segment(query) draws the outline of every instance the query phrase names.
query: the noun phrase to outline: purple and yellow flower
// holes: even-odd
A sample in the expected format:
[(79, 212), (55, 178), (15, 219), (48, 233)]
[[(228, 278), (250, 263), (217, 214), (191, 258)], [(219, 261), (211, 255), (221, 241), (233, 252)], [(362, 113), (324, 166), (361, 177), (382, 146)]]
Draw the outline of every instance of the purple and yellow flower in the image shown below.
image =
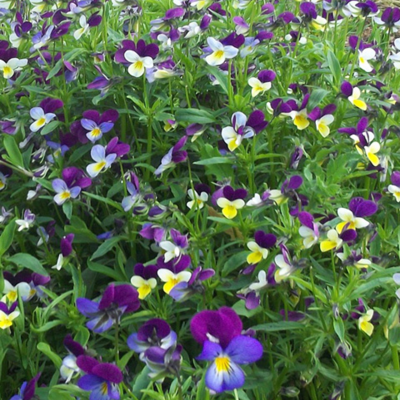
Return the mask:
[(224, 63), (226, 59), (231, 59), (235, 57), (238, 53), (238, 49), (231, 45), (224, 46), (222, 43), (211, 37), (210, 36), (207, 40), (211, 54), (205, 57), (207, 63), (212, 66), (218, 66)]
[(106, 147), (99, 145), (94, 145), (91, 150), (91, 156), (95, 163), (89, 164), (86, 169), (87, 172), (90, 177), (94, 178), (100, 173), (105, 171), (110, 168), (111, 164), (114, 162), (117, 157), (117, 154), (113, 153), (106, 155)]
[(127, 40), (123, 40), (122, 45), (123, 47), (116, 52), (115, 57), (115, 61), (124, 65), (128, 67), (128, 72), (131, 76), (138, 77), (142, 76), (146, 70), (151, 69), (154, 64), (153, 60), (157, 57), (159, 50), (158, 46), (156, 44), (152, 43), (148, 45), (141, 38), (136, 45), (133, 41)]
[(366, 200), (360, 197), (357, 197), (352, 199), (349, 203), (349, 209), (343, 208), (338, 208), (338, 216), (343, 222), (339, 223), (336, 228), (340, 234), (344, 228), (349, 229), (360, 229), (365, 227), (369, 225), (369, 222), (363, 218), (375, 214), (378, 208), (375, 202), (370, 200)]
[(140, 300), (145, 299), (157, 285), (157, 281), (156, 280), (158, 267), (155, 265), (151, 265), (145, 266), (142, 264), (136, 264), (134, 267), (134, 274), (131, 279), (131, 284), (137, 288)]
[(255, 232), (254, 237), (255, 240), (247, 243), (247, 247), (251, 252), (247, 257), (247, 262), (250, 264), (255, 264), (259, 263), (262, 259), (266, 259), (269, 253), (269, 249), (275, 245), (277, 239), (275, 235), (266, 233), (260, 230)]
[(19, 295), (23, 301), (27, 301), (31, 297), (31, 288), (29, 284), (32, 278), (32, 274), (28, 271), (24, 270), (17, 273), (14, 277), (10, 272), (6, 271), (3, 272), (4, 282), (3, 294), (4, 294), (8, 301), (13, 302), (17, 301)]
[(9, 306), (8, 307), (6, 303), (0, 301), (0, 329), (6, 329), (12, 326), (13, 325), (13, 321), (20, 315), (20, 313), (16, 308), (18, 304), (17, 300)]
[(187, 203), (187, 207), (191, 209), (193, 208), (202, 209), (207, 201), (210, 193), (210, 189), (207, 185), (201, 184), (199, 184), (194, 187), (194, 191), (193, 189), (189, 189), (188, 191), (188, 195), (191, 200)]
[(43, 109), (40, 107), (35, 107), (30, 110), (30, 115), (35, 121), (30, 125), (30, 129), (33, 133), (38, 131), (50, 122), (56, 117), (56, 114), (52, 113), (45, 113)]
[(299, 229), (299, 233), (303, 240), (303, 246), (307, 249), (311, 247), (318, 242), (319, 236), (319, 229), (318, 224), (315, 223), (313, 217), (310, 213), (302, 211), (298, 215), (299, 220), (302, 225)]
[(123, 314), (134, 312), (140, 307), (140, 303), (137, 290), (130, 285), (126, 284), (115, 286), (114, 284), (110, 284), (104, 292), (100, 302), (96, 302), (85, 298), (78, 298), (76, 301), (77, 308), (83, 315), (89, 318), (89, 322), (85, 325), (91, 330), (97, 333), (101, 333), (111, 328), (115, 323), (119, 323), (120, 319)]
[(354, 87), (349, 83), (350, 82), (344, 81), (341, 86), (341, 90), (344, 96), (347, 97), (351, 104), (364, 111), (367, 110), (367, 105), (364, 101), (360, 99), (361, 95), (361, 90), (357, 87), (352, 88)]
[(311, 120), (315, 121), (316, 127), (318, 131), (324, 138), (328, 136), (330, 132), (329, 126), (334, 120), (332, 113), (336, 111), (336, 106), (333, 104), (328, 104), (322, 111), (319, 107), (315, 107), (308, 115)]
[(168, 323), (162, 319), (154, 318), (143, 324), (139, 329), (137, 333), (134, 333), (129, 336), (127, 342), (129, 348), (138, 353), (143, 353), (151, 347), (159, 347), (166, 350), (175, 344), (177, 340), (177, 336)]
[(264, 195), (267, 199), (272, 200), (278, 205), (280, 205), (287, 201), (293, 197), (297, 199), (298, 195), (297, 196), (296, 190), (302, 185), (303, 181), (302, 177), (297, 175), (293, 175), (290, 179), (286, 179), (282, 185), (280, 190), (275, 189), (267, 191)]
[(123, 378), (122, 372), (116, 365), (108, 363), (101, 363), (89, 356), (82, 355), (77, 358), (77, 366), (87, 374), (83, 376), (78, 380), (77, 385), (82, 389), (86, 391), (91, 391), (90, 398), (92, 400), (118, 400), (120, 396), (118, 385), (122, 382)]
[(56, 179), (52, 181), (52, 186), (56, 193), (58, 193), (54, 196), (54, 200), (57, 205), (62, 205), (66, 201), (70, 199), (74, 199), (78, 197), (81, 191), (81, 187), (79, 186), (75, 186), (71, 188), (69, 188), (64, 180), (60, 179)]
[(235, 218), (237, 214), (239, 209), (242, 209), (245, 205), (244, 199), (247, 195), (247, 190), (241, 188), (234, 190), (231, 186), (227, 185), (222, 189), (222, 193), (217, 200), (218, 207), (222, 208), (222, 212), (225, 217), (229, 219)]
[(101, 139), (104, 133), (109, 132), (114, 126), (115, 121), (118, 119), (119, 115), (116, 110), (111, 109), (106, 111), (100, 115), (97, 111), (93, 110), (88, 110), (83, 113), (83, 118), (80, 122), (81, 126), (87, 131), (86, 136), (93, 143)]
[(215, 271), (212, 269), (203, 269), (199, 265), (193, 272), (189, 281), (182, 281), (175, 285), (168, 294), (176, 301), (183, 301), (192, 296), (198, 293), (203, 293), (204, 289), (202, 282), (210, 278), (215, 275)]
[(197, 358), (197, 360), (210, 361), (211, 363), (207, 370), (205, 377), (206, 386), (210, 389), (218, 393), (229, 390), (233, 390), (242, 387), (245, 382), (245, 375), (240, 365), (252, 363), (257, 361), (262, 357), (263, 349), (261, 343), (252, 337), (241, 335), (242, 325), (240, 319), (234, 311), (226, 306), (216, 311), (203, 311), (195, 315), (191, 321), (190, 325), (192, 334), (196, 341), (203, 345), (202, 353)]
[(370, 309), (363, 315), (358, 319), (358, 328), (364, 332), (369, 336), (371, 336), (373, 332), (374, 328), (374, 325), (370, 322), (372, 319), (374, 315), (374, 310)]
[(327, 233), (327, 239), (322, 241), (320, 244), (320, 248), (321, 252), (324, 252), (332, 250), (337, 250), (341, 248), (343, 244), (343, 242), (347, 242), (352, 241), (357, 237), (357, 232), (353, 229), (349, 229), (343, 230), (339, 233), (337, 229), (330, 229)]
[(261, 94), (270, 89), (272, 85), (271, 82), (276, 78), (276, 74), (274, 71), (270, 70), (263, 70), (258, 73), (258, 74), (257, 78), (251, 78), (247, 81), (251, 88), (252, 86), (252, 97), (255, 97)]
[(400, 202), (400, 172), (398, 171), (393, 171), (390, 178), (392, 183), (392, 184), (388, 186), (388, 192), (393, 194), (397, 202)]
[(159, 245), (164, 252), (164, 260), (166, 263), (176, 258), (180, 258), (184, 250), (188, 248), (188, 240), (187, 235), (183, 235), (178, 231), (174, 229), (170, 229), (170, 233), (172, 241), (162, 241)]
[(302, 130), (306, 129), (309, 125), (310, 123), (308, 120), (307, 106), (310, 96), (310, 94), (306, 94), (300, 106), (295, 102), (294, 101), (290, 103), (291, 108), (292, 110), (286, 114), (292, 118), (294, 125), (298, 128), (296, 129)]
[(188, 136), (183, 136), (169, 151), (166, 155), (162, 158), (161, 163), (154, 173), (157, 176), (161, 175), (164, 171), (175, 166), (175, 165), (184, 161), (187, 159), (187, 152), (181, 149), (186, 143)]

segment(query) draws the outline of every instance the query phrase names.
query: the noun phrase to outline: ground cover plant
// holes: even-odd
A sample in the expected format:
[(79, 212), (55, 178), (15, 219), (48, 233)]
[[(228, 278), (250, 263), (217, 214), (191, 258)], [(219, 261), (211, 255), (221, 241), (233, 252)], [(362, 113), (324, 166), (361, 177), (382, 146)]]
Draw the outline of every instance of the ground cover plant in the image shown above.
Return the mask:
[(322, 2), (235, 0), (72, 0), (0, 0), (0, 293), (0, 399), (98, 400), (139, 399), (171, 400), (236, 399), (398, 399), (400, 391), (400, 319), (400, 215), (400, 73), (400, 9), (388, 4), (379, 7), (372, 1), (327, 0)]

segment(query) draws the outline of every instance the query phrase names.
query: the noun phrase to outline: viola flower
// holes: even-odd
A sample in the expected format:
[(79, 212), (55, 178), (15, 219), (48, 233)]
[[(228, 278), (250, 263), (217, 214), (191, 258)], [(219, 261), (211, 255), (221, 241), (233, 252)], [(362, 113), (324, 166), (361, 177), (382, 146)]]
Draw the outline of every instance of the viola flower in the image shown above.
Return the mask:
[(247, 243), (247, 247), (251, 252), (247, 257), (247, 263), (251, 264), (255, 264), (259, 263), (262, 259), (266, 259), (269, 253), (269, 249), (275, 245), (276, 241), (276, 236), (272, 234), (268, 234), (260, 230), (255, 232), (254, 239), (255, 237), (255, 241), (251, 241)]
[(110, 167), (117, 157), (118, 156), (114, 153), (106, 155), (106, 147), (99, 145), (95, 145), (91, 150), (91, 156), (95, 163), (89, 164), (86, 169), (88, 175), (92, 178), (96, 177), (99, 173), (103, 172), (110, 168)]
[(293, 110), (288, 113), (285, 114), (288, 115), (292, 118), (294, 125), (298, 128), (296, 129), (302, 130), (306, 129), (309, 125), (310, 123), (308, 120), (308, 115), (306, 107), (310, 97), (310, 94), (306, 94), (300, 106), (299, 107), (295, 101), (290, 104), (292, 109)]
[(157, 285), (157, 281), (156, 280), (158, 267), (155, 265), (149, 265), (145, 267), (143, 264), (136, 264), (134, 267), (134, 274), (131, 279), (131, 284), (137, 288), (140, 300), (145, 299)]
[(189, 281), (182, 281), (173, 287), (169, 294), (175, 301), (184, 301), (188, 298), (198, 293), (204, 292), (204, 287), (202, 282), (210, 278), (215, 275), (215, 271), (212, 269), (208, 269), (202, 270), (202, 267), (198, 266), (193, 272)]
[(314, 221), (313, 216), (307, 212), (300, 212), (298, 215), (299, 220), (302, 225), (299, 229), (299, 233), (303, 238), (303, 245), (305, 249), (311, 248), (314, 244), (318, 242), (319, 236), (319, 230), (318, 226)]
[(192, 7), (196, 7), (198, 11), (203, 9), (204, 8), (208, 7), (211, 3), (211, 0), (191, 0), (190, 4)]
[(10, 400), (31, 400), (35, 398), (35, 389), (37, 382), (39, 379), (42, 373), (38, 373), (35, 377), (28, 382), (25, 381), (22, 385), (20, 389), (19, 394), (13, 396)]
[(333, 104), (328, 104), (322, 111), (319, 107), (315, 107), (308, 115), (311, 120), (315, 121), (316, 127), (318, 131), (324, 138), (328, 136), (330, 132), (329, 126), (334, 120), (332, 113), (336, 111), (336, 106)]
[(52, 186), (56, 193), (58, 193), (54, 196), (54, 200), (57, 205), (62, 205), (66, 201), (70, 199), (74, 199), (78, 197), (81, 191), (81, 187), (77, 186), (75, 186), (71, 188), (69, 188), (64, 180), (60, 179), (56, 179), (52, 181)]
[(36, 215), (32, 213), (29, 209), (26, 209), (24, 212), (24, 218), (22, 219), (18, 219), (14, 222), (18, 225), (19, 225), (18, 231), (27, 230), (34, 224), (36, 217)]
[(248, 119), (247, 116), (241, 112), (235, 112), (232, 116), (231, 120), (232, 124), (232, 127), (227, 127), (223, 128), (221, 134), (224, 141), (227, 144), (230, 151), (234, 151), (241, 143), (244, 138), (250, 138), (262, 131), (269, 123), (264, 119), (265, 117), (263, 112), (259, 110), (254, 110)]
[(83, 118), (80, 122), (81, 126), (87, 131), (86, 136), (89, 140), (93, 143), (101, 139), (104, 133), (109, 132), (114, 126), (115, 121), (118, 119), (119, 115), (116, 110), (111, 109), (106, 111), (100, 115), (97, 111), (93, 110), (88, 110), (83, 113)]
[(388, 192), (392, 193), (394, 196), (396, 200), (396, 202), (400, 202), (400, 172), (398, 171), (393, 171), (393, 172), (390, 178), (392, 183), (392, 184), (388, 186)]
[(388, 31), (392, 31), (394, 33), (398, 32), (398, 28), (400, 28), (400, 9), (397, 7), (387, 7), (383, 12), (381, 16), (382, 17), (374, 17), (374, 21), (379, 25), (384, 25), (385, 27)]
[(258, 361), (262, 357), (263, 349), (261, 343), (252, 337), (241, 335), (242, 325), (240, 319), (234, 311), (227, 307), (223, 307), (217, 311), (203, 311), (195, 315), (191, 321), (190, 325), (192, 334), (196, 341), (203, 345), (202, 353), (196, 358), (200, 360), (213, 362), (207, 370), (205, 378), (206, 386), (210, 389), (218, 393), (239, 388), (243, 386), (245, 381), (245, 376), (243, 371), (240, 367), (241, 364), (247, 364)]
[(360, 197), (354, 197), (349, 203), (349, 209), (341, 208), (338, 209), (338, 216), (343, 222), (339, 223), (336, 228), (340, 234), (344, 228), (349, 229), (360, 229), (365, 227), (369, 225), (369, 222), (362, 217), (374, 215), (378, 208), (375, 202), (369, 200), (365, 200)]
[(118, 385), (122, 382), (123, 378), (122, 372), (116, 365), (108, 363), (101, 363), (92, 357), (81, 355), (76, 359), (77, 366), (87, 374), (83, 376), (78, 380), (77, 385), (82, 389), (86, 391), (91, 391), (90, 399), (95, 400), (118, 400), (120, 396)]
[(327, 240), (322, 241), (320, 244), (320, 248), (321, 252), (329, 251), (334, 249), (336, 250), (340, 249), (344, 242), (353, 241), (357, 236), (357, 232), (353, 229), (349, 229), (342, 231), (339, 233), (337, 229), (330, 229), (327, 234)]
[(142, 237), (149, 240), (153, 240), (157, 243), (159, 243), (164, 239), (166, 235), (166, 231), (163, 227), (155, 225), (151, 223), (145, 223), (139, 233)]
[(274, 276), (276, 283), (280, 283), (284, 279), (288, 277), (296, 270), (296, 266), (295, 266), (288, 249), (285, 245), (281, 243), (280, 246), (282, 253), (275, 257), (275, 263), (279, 269), (276, 269)]
[(197, 209), (202, 209), (207, 201), (210, 193), (210, 190), (208, 186), (203, 184), (200, 184), (196, 185), (194, 190), (189, 188), (188, 192), (188, 196), (192, 200), (187, 203), (187, 207), (190, 209), (194, 208)]
[(45, 113), (43, 109), (40, 107), (35, 107), (30, 110), (30, 115), (35, 121), (30, 125), (30, 129), (33, 133), (38, 131), (50, 122), (56, 117), (56, 114), (52, 113)]
[(62, 364), (60, 368), (60, 374), (62, 379), (67, 383), (71, 381), (71, 379), (79, 373), (80, 369), (77, 365), (77, 357), (85, 354), (85, 349), (81, 345), (81, 344), (73, 340), (71, 335), (69, 333), (65, 338), (63, 343), (67, 350), (69, 354), (62, 360)]
[(188, 240), (187, 235), (181, 235), (180, 232), (174, 229), (170, 229), (170, 233), (172, 241), (164, 241), (160, 242), (160, 247), (165, 251), (164, 256), (164, 260), (166, 263), (173, 259), (178, 258), (179, 259), (184, 250), (188, 248)]
[(370, 65), (368, 61), (373, 60), (374, 60), (376, 56), (376, 52), (371, 48), (367, 48), (363, 50), (358, 50), (359, 54), (358, 55), (358, 59), (360, 68), (367, 72), (369, 72), (373, 71), (373, 67)]
[(244, 18), (239, 16), (235, 16), (233, 19), (234, 24), (236, 25), (235, 30), (238, 35), (243, 34), (245, 35), (250, 29), (250, 28), (249, 24), (247, 24)]
[(13, 320), (17, 318), (20, 314), (20, 312), (15, 310), (18, 304), (18, 302), (16, 301), (13, 303), (8, 307), (6, 303), (2, 302), (0, 302), (0, 329), (6, 329), (12, 326), (13, 322)]
[(190, 22), (189, 24), (178, 28), (179, 32), (183, 34), (183, 36), (185, 39), (189, 39), (196, 36), (201, 33), (201, 28), (198, 24), (197, 22)]
[(137, 333), (134, 333), (129, 336), (127, 342), (129, 348), (138, 353), (144, 353), (148, 349), (152, 347), (158, 347), (167, 350), (176, 344), (177, 336), (168, 323), (161, 319), (155, 318), (149, 320), (140, 327)]
[(31, 288), (29, 284), (32, 278), (32, 274), (25, 270), (24, 270), (13, 276), (10, 272), (6, 271), (3, 272), (4, 280), (4, 284), (3, 293), (8, 300), (13, 303), (13, 302), (17, 301), (19, 295), (23, 301), (27, 301), (31, 297)]
[(174, 344), (168, 349), (164, 349), (160, 347), (154, 346), (147, 349), (141, 356), (141, 360), (145, 362), (147, 366), (152, 372), (147, 375), (152, 379), (161, 375), (169, 374), (175, 377), (179, 376), (179, 373), (181, 365), (181, 353), (183, 349), (181, 345)]
[(161, 175), (164, 171), (174, 166), (179, 163), (184, 162), (187, 158), (187, 152), (180, 149), (185, 145), (187, 140), (187, 136), (183, 136), (169, 151), (166, 155), (162, 158), (161, 163), (154, 173), (157, 176)]
[(367, 259), (364, 259), (361, 254), (357, 254), (357, 252), (353, 250), (352, 250), (350, 255), (349, 255), (347, 259), (344, 258), (344, 253), (336, 253), (337, 257), (342, 261), (344, 266), (353, 266), (357, 268), (358, 269), (364, 269), (368, 268), (371, 264), (371, 261)]
[(112, 325), (119, 322), (122, 315), (126, 313), (130, 313), (135, 311), (140, 307), (140, 303), (138, 299), (138, 292), (131, 285), (125, 284), (117, 286), (110, 284), (106, 289), (99, 303), (85, 298), (78, 298), (76, 304), (79, 311), (85, 316), (89, 318), (89, 322), (86, 323), (87, 328), (97, 333), (101, 333), (111, 328)]
[(270, 89), (272, 85), (271, 82), (276, 78), (276, 74), (274, 71), (270, 70), (261, 70), (258, 75), (257, 78), (251, 78), (247, 81), (252, 88), (252, 96), (253, 98), (260, 94), (262, 94)]
[(367, 110), (367, 105), (364, 101), (360, 99), (361, 93), (360, 89), (357, 87), (352, 88), (354, 87), (349, 83), (350, 82), (344, 81), (341, 86), (341, 90), (344, 96), (347, 97), (351, 104), (355, 105), (358, 108), (364, 111)]
[(28, 60), (26, 59), (24, 59), (12, 58), (7, 61), (0, 59), (0, 70), (3, 74), (4, 79), (9, 79), (13, 77), (16, 71), (20, 71), (23, 67), (27, 65)]
[(165, 293), (169, 294), (173, 288), (181, 282), (188, 282), (190, 279), (192, 274), (188, 271), (183, 271), (176, 273), (175, 273), (168, 269), (164, 268), (160, 268), (157, 272), (158, 276), (161, 280), (163, 282), (165, 282), (163, 289)]
[(75, 31), (73, 35), (76, 40), (79, 40), (89, 29), (89, 28), (97, 26), (101, 23), (102, 19), (102, 17), (96, 13), (95, 13), (90, 16), (88, 20), (87, 20), (85, 15), (81, 15), (79, 22), (81, 28)]
[(373, 332), (374, 328), (374, 325), (370, 322), (374, 315), (374, 310), (370, 309), (363, 315), (358, 319), (358, 328), (364, 332), (369, 336), (371, 336)]
[(205, 60), (209, 65), (214, 66), (218, 66), (224, 63), (226, 59), (231, 59), (235, 57), (238, 53), (238, 49), (232, 45), (224, 46), (222, 43), (211, 37), (207, 38), (207, 42), (212, 52), (210, 55), (206, 56)]
[(132, 172), (128, 175), (130, 180), (126, 180), (126, 185), (129, 196), (124, 197), (121, 204), (124, 210), (124, 211), (128, 212), (131, 208), (134, 215), (139, 215), (143, 214), (147, 212), (149, 208), (148, 201), (152, 200), (152, 194), (145, 194), (141, 192), (139, 181), (138, 177)]
[(122, 45), (123, 47), (116, 52), (115, 57), (115, 61), (122, 64), (128, 68), (128, 72), (131, 76), (138, 77), (142, 76), (146, 70), (153, 68), (154, 62), (153, 60), (157, 57), (159, 50), (158, 45), (151, 43), (153, 44), (146, 45), (144, 40), (140, 39), (136, 45), (133, 41), (127, 40), (123, 40)]
[(304, 2), (300, 4), (300, 9), (303, 14), (302, 21), (305, 24), (309, 24), (314, 28), (318, 30), (323, 30), (326, 28), (324, 27), (327, 23), (327, 20), (317, 14), (316, 8), (315, 4), (314, 4), (310, 2)]
[(223, 189), (220, 198), (218, 198), (217, 203), (220, 208), (222, 208), (222, 212), (225, 217), (229, 219), (235, 218), (237, 214), (237, 210), (242, 209), (245, 205), (244, 199), (247, 195), (247, 191), (244, 189), (240, 189), (234, 190), (231, 186), (227, 185)]
[(268, 190), (265, 195), (266, 199), (272, 200), (278, 205), (280, 205), (287, 201), (291, 198), (295, 198), (297, 201), (298, 195), (295, 191), (302, 185), (303, 181), (302, 177), (297, 175), (293, 175), (289, 180), (285, 180), (282, 185), (281, 190)]

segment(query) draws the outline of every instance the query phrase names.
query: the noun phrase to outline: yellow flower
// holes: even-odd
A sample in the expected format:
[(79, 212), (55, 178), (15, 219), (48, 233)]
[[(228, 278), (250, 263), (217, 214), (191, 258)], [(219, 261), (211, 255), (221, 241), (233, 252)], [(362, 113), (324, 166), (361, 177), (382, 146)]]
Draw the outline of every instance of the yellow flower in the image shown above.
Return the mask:
[(163, 269), (158, 270), (157, 273), (161, 281), (165, 282), (164, 286), (163, 287), (164, 292), (168, 294), (172, 290), (174, 286), (181, 282), (187, 282), (189, 281), (191, 277), (191, 273), (188, 271), (183, 271), (177, 274), (175, 274), (171, 271), (167, 269), (161, 268)]
[(370, 310), (368, 310), (366, 314), (359, 318), (358, 323), (358, 325), (359, 329), (366, 333), (369, 336), (371, 336), (373, 332), (374, 328), (373, 324), (369, 322), (372, 319), (374, 312), (371, 308)]
[(238, 199), (231, 201), (225, 198), (222, 197), (217, 200), (218, 207), (222, 208), (222, 212), (225, 217), (229, 219), (231, 219), (235, 218), (237, 214), (237, 210), (243, 208), (245, 204), (245, 203), (242, 199)]
[(144, 299), (150, 294), (152, 289), (156, 287), (157, 283), (156, 279), (152, 278), (146, 280), (140, 276), (136, 275), (131, 278), (131, 284), (138, 289), (139, 297), (139, 299)]
[(343, 241), (339, 236), (338, 232), (334, 229), (332, 229), (328, 231), (327, 236), (327, 240), (321, 242), (320, 244), (320, 248), (321, 252), (325, 252), (334, 249), (338, 249), (342, 245)]
[(20, 315), (20, 312), (18, 311), (13, 311), (12, 313), (8, 314), (4, 313), (1, 309), (0, 311), (0, 328), (3, 329), (3, 330), (12, 326), (12, 321)]
[(267, 258), (269, 253), (268, 249), (259, 246), (256, 242), (252, 241), (250, 241), (247, 245), (247, 246), (251, 252), (247, 257), (247, 263), (251, 264), (255, 264), (259, 263), (262, 259), (266, 259)]

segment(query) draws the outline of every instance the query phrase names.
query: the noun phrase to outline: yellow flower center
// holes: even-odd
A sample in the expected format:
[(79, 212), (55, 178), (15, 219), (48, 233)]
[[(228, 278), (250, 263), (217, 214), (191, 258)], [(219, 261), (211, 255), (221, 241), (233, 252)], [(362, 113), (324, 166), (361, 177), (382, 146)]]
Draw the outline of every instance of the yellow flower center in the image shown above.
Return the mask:
[(261, 252), (259, 251), (254, 251), (256, 252), (252, 252), (247, 258), (247, 262), (250, 264), (256, 264), (260, 262), (262, 260), (263, 256)]
[(167, 283), (166, 282), (163, 288), (166, 293), (169, 294), (169, 293), (173, 288), (175, 286), (179, 283), (180, 283), (180, 280), (176, 278), (170, 278)]
[(41, 117), (41, 118), (37, 120), (37, 124), (38, 126), (42, 126), (44, 125), (46, 121), (45, 117)]
[(300, 114), (301, 115), (297, 115), (294, 119), (294, 124), (300, 129), (304, 129), (310, 124), (305, 116)]
[(12, 76), (13, 72), (12, 68), (8, 66), (5, 66), (3, 69), (3, 74), (5, 78), (9, 78), (8, 77)]
[(216, 367), (216, 369), (218, 373), (223, 372), (228, 372), (230, 368), (230, 361), (229, 357), (225, 356), (220, 356), (215, 359)]
[(101, 388), (100, 390), (102, 395), (104, 395), (108, 393), (108, 386), (106, 382), (104, 382), (101, 384)]
[(99, 171), (100, 171), (105, 167), (106, 163), (105, 161), (102, 161), (96, 164), (96, 170)]
[(144, 284), (140, 287), (138, 288), (139, 298), (139, 299), (143, 299), (151, 292), (151, 288), (149, 284), (145, 283), (147, 284)]
[(17, 291), (11, 291), (7, 294), (7, 298), (12, 302), (16, 301), (17, 297)]
[(70, 192), (68, 191), (63, 191), (65, 192), (61, 193), (61, 196), (60, 196), (62, 200), (66, 200), (70, 198), (71, 196)]
[(362, 57), (359, 58), (360, 63), (365, 63), (365, 59)]
[(1, 329), (5, 329), (11, 326), (12, 326), (12, 320), (6, 315), (1, 319), (0, 320), (0, 327)]
[(141, 61), (136, 61), (134, 64), (134, 69), (140, 70), (143, 69), (143, 62)]
[(101, 129), (100, 129), (97, 127), (93, 129), (91, 133), (92, 136), (95, 137), (99, 136), (101, 133)]
[(221, 59), (224, 55), (224, 51), (222, 50), (218, 50), (214, 53), (215, 57), (216, 58)]

